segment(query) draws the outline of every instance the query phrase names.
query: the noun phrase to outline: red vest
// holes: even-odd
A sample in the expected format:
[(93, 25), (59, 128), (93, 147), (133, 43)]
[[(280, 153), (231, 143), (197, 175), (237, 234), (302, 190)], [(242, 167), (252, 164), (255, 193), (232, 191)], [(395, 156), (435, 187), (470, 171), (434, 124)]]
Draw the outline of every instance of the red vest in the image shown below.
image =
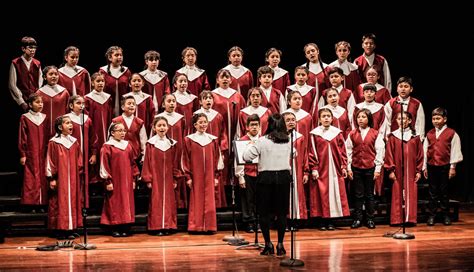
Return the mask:
[(427, 156), (427, 164), (435, 166), (441, 166), (446, 165), (450, 163), (451, 145), (452, 140), (455, 134), (454, 130), (450, 128), (446, 128), (439, 136), (436, 140), (436, 130), (434, 129), (430, 130), (427, 134), (428, 145)]
[[(258, 173), (258, 164), (245, 164), (244, 169), (244, 174), (249, 176), (256, 177)], [(250, 137), (247, 135), (245, 135), (241, 137), (241, 140), (250, 140)]]
[(27, 67), (20, 56), (12, 61), (12, 63), (16, 69), (17, 83), (17, 87), (21, 90), (23, 97), (24, 102), (28, 99), (29, 95), (35, 92), (39, 89), (38, 83), (39, 79), (41, 65), (39, 61), (33, 58), (30, 66), (30, 70), (27, 69)]
[[(366, 77), (366, 73), (369, 67), (370, 67), (369, 64), (365, 58), (364, 55), (362, 55), (355, 59), (354, 64), (358, 65), (358, 69), (361, 80), (363, 83), (367, 82)], [(385, 58), (377, 54), (375, 54), (373, 64), (377, 69), (378, 74), (379, 76), (378, 83), (384, 86), (385, 86), (384, 77), (383, 67), (385, 63)]]
[[(392, 108), (391, 125), (391, 133), (399, 128), (398, 123), (396, 122), (397, 114), (401, 112), (399, 104), (396, 104), (396, 101), (398, 101), (398, 96), (393, 98), (388, 102), (391, 108)], [(411, 96), (408, 105), (407, 112), (411, 113), (411, 114), (413, 118), (411, 124), (413, 128), (416, 122), (418, 109), (421, 103), (420, 101), (412, 97)]]
[(359, 129), (352, 130), (349, 135), (353, 144), (352, 162), (352, 166), (357, 168), (364, 169), (369, 169), (375, 167), (375, 162), (374, 164), (376, 154), (375, 145), (376, 139), (377, 141), (378, 131), (372, 128), (370, 128), (364, 140), (362, 140), (362, 136)]

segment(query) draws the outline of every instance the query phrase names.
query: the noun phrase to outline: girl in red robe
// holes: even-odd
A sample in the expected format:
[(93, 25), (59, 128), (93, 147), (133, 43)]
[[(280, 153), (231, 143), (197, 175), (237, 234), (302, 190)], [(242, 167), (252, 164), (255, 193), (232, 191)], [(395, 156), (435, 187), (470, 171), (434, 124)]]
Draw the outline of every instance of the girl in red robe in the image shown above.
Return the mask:
[(64, 61), (63, 65), (59, 69), (59, 79), (58, 84), (65, 87), (69, 92), (70, 95), (77, 95), (84, 96), (91, 91), (91, 84), (90, 75), (88, 71), (84, 68), (77, 65), (79, 60), (79, 56), (80, 52), (78, 48), (74, 46), (70, 46), (65, 49), (64, 54)]
[(355, 91), (361, 82), (357, 65), (352, 63), (348, 61), (349, 56), (351, 52), (351, 46), (349, 42), (343, 41), (339, 41), (335, 46), (335, 51), (338, 59), (328, 65), (331, 67), (336, 68), (340, 68), (343, 72), (342, 76), (344, 77), (344, 88), (348, 89), (351, 91)]
[(309, 163), (313, 181), (310, 185), (310, 211), (312, 217), (323, 216), (323, 221), (320, 230), (336, 230), (331, 218), (349, 216), (349, 209), (344, 180), (347, 176), (347, 159), (344, 138), (341, 130), (335, 127), (331, 126), (332, 120), (332, 112), (328, 109), (324, 108), (319, 110), (318, 114), (321, 125), (311, 131), (310, 138)]
[(356, 103), (360, 103), (364, 101), (363, 89), (365, 85), (370, 84), (375, 85), (376, 89), (375, 101), (384, 105), (392, 98), (390, 91), (384, 86), (378, 83), (380, 77), (377, 71), (377, 68), (373, 66), (370, 66), (365, 73), (366, 83), (363, 83), (358, 86), (357, 90), (354, 90), (353, 92)]
[(122, 96), (124, 97), (129, 96), (134, 96), (136, 105), (135, 116), (144, 121), (144, 125), (147, 136), (152, 134), (147, 133), (152, 130), (152, 125), (155, 114), (155, 107), (152, 100), (152, 96), (148, 94), (143, 92), (142, 89), (144, 85), (145, 80), (142, 75), (134, 72), (130, 78), (130, 86), (132, 91)]
[(340, 95), (336, 88), (331, 88), (325, 91), (325, 98), (328, 104), (321, 108), (327, 108), (331, 110), (333, 116), (331, 125), (340, 129), (343, 133), (345, 140), (352, 129), (350, 119), (347, 110), (339, 105)]
[(307, 84), (311, 86), (316, 87), (316, 90), (321, 97), (321, 92), (330, 86), (327, 77), (326, 68), (327, 70), (328, 65), (321, 60), (320, 51), (318, 45), (314, 43), (309, 43), (304, 46), (304, 51), (307, 62), (303, 66), (307, 67), (309, 71)]
[[(391, 205), (390, 224), (394, 225), (404, 223), (417, 224), (417, 183), (421, 177), (424, 157), (422, 143), (419, 135), (416, 135), (414, 130), (411, 129), (412, 115), (408, 112), (404, 112), (403, 121), (403, 126), (401, 125), (402, 121), (401, 113), (398, 113), (396, 118), (399, 128), (388, 136), (384, 166), (389, 174), (389, 179), (393, 180), (392, 189), (392, 196)], [(405, 211), (402, 210), (403, 200), (403, 195), (405, 198)], [(404, 159), (402, 164), (402, 156)]]
[(255, 87), (250, 89), (248, 96), (247, 103), (249, 106), (241, 110), (239, 114), (239, 125), (237, 135), (239, 137), (246, 135), (247, 120), (249, 116), (253, 114), (257, 114), (260, 120), (259, 135), (261, 135), (265, 133), (267, 129), (268, 125), (268, 120), (271, 115), (272, 114), (268, 108), (261, 106), (262, 98), (264, 94), (260, 88)]
[[(221, 114), (212, 108), (214, 104), (214, 99), (211, 91), (205, 90), (200, 94), (200, 100), (201, 108), (193, 113), (195, 114), (202, 113), (206, 114), (208, 121), (208, 127), (206, 133), (210, 134), (217, 137), (217, 141), (219, 145), (221, 157), (219, 161), (222, 162), (218, 164), (218, 170), (222, 171), (224, 167), (223, 163), (223, 159), (229, 148), (229, 143), (227, 133), (227, 129), (225, 125), (224, 120)], [(219, 184), (216, 188), (216, 208), (227, 207), (226, 197), (225, 192), (225, 183), (226, 179), (224, 179), (222, 174), (219, 174), (220, 180)]]
[[(93, 129), (97, 136), (97, 150), (100, 151), (100, 149), (107, 140), (108, 127), (112, 120), (113, 107), (111, 95), (105, 92), (104, 93), (105, 82), (104, 75), (97, 72), (92, 74), (91, 78), (93, 90), (85, 96), (85, 109), (91, 119), (94, 120), (93, 124)], [(96, 160), (96, 164), (90, 166), (89, 181), (92, 184), (97, 184), (100, 178), (99, 176), (100, 160)], [(99, 186), (93, 185), (89, 188), (94, 195), (98, 191), (100, 191)]]
[(105, 92), (111, 95), (113, 103), (114, 115), (118, 116), (120, 112), (120, 100), (123, 94), (127, 93), (129, 89), (129, 81), (131, 74), (130, 70), (125, 66), (122, 65), (123, 61), (123, 51), (121, 47), (117, 46), (112, 46), (107, 49), (106, 53), (107, 65), (100, 68), (99, 72), (104, 75), (105, 81)]
[(299, 91), (302, 97), (303, 102), (302, 105), (302, 109), (309, 113), (313, 118), (316, 114), (318, 108), (317, 107), (319, 98), (319, 94), (316, 88), (307, 84), (309, 72), (308, 68), (305, 66), (299, 66), (295, 68), (294, 76), (295, 78), (295, 84), (288, 86), (287, 90), (285, 90), (285, 99), (290, 91)]
[(181, 155), (177, 148), (176, 141), (167, 137), (168, 128), (168, 120), (164, 117), (160, 116), (155, 118), (153, 124), (153, 128), (156, 134), (151, 138), (147, 142), (144, 162), (141, 177), (151, 191), (149, 200), (148, 220), (147, 227), (151, 234), (161, 236), (169, 234), (177, 229), (177, 209), (174, 190), (177, 186), (177, 177), (182, 175), (179, 169), (181, 159)]
[(175, 90), (174, 95), (176, 98), (176, 112), (181, 114), (184, 116), (185, 126), (185, 134), (183, 135), (188, 135), (192, 133), (194, 129), (191, 122), (193, 113), (195, 111), (199, 108), (199, 100), (197, 96), (189, 92), (188, 87), (188, 80), (185, 74), (178, 74), (173, 79), (173, 86)]
[(41, 87), (36, 93), (42, 96), (43, 102), (43, 111), (47, 117), (47, 124), (50, 129), (48, 137), (52, 137), (56, 134), (55, 130), (54, 123), (57, 117), (64, 115), (68, 111), (68, 107), (69, 93), (66, 89), (58, 84), (59, 75), (58, 70), (55, 66), (48, 66), (43, 69), (43, 75), (45, 80), (47, 84)]
[(257, 71), (257, 76), (259, 83), (259, 88), (263, 90), (264, 95), (262, 97), (262, 101), (261, 105), (268, 108), (272, 114), (279, 113), (283, 112), (287, 108), (285, 96), (282, 93), (282, 91), (272, 86), (273, 79), (274, 75), (274, 71), (270, 67), (266, 66), (261, 66)]
[(151, 50), (146, 52), (144, 57), (146, 66), (145, 70), (139, 73), (145, 78), (145, 84), (142, 91), (152, 96), (153, 103), (157, 112), (159, 111), (161, 102), (164, 94), (170, 93), (170, 85), (168, 75), (167, 73), (158, 69), (161, 60), (160, 57), (160, 53), (153, 50)]
[(248, 69), (242, 65), (242, 61), (244, 53), (242, 49), (238, 46), (234, 46), (229, 49), (228, 54), (229, 65), (223, 68), (229, 71), (232, 77), (230, 87), (240, 93), (244, 98), (248, 98), (248, 92), (254, 85), (254, 81), (252, 72)]
[(121, 123), (112, 123), (109, 129), (109, 133), (111, 137), (104, 145), (101, 150), (101, 161), (100, 176), (105, 180), (106, 190), (100, 223), (109, 226), (113, 237), (123, 237), (130, 236), (130, 224), (134, 223), (135, 219), (135, 207), (134, 198), (135, 180), (139, 173), (135, 163), (134, 151), (128, 141), (124, 140), (126, 132), (125, 126)]
[(42, 113), (43, 105), (42, 98), (39, 94), (32, 93), (26, 102), (30, 106), (30, 111), (22, 115), (20, 119), (19, 139), (18, 146), (20, 153), (20, 164), (24, 167), (23, 184), (21, 196), (21, 204), (26, 205), (47, 205), (47, 199), (48, 186), (45, 173), (45, 160), (47, 143), (49, 138), (49, 129), (47, 126), (46, 115)]
[(75, 239), (72, 234), (74, 230), (83, 225), (81, 210), (83, 206), (82, 199), (80, 194), (81, 190), (80, 174), (82, 174), (82, 156), (79, 143), (75, 138), (71, 136), (73, 131), (73, 123), (69, 117), (64, 115), (56, 118), (54, 126), (57, 134), (49, 141), (46, 162), (46, 177), (49, 182), (50, 193), (48, 213), (48, 228), (56, 234), (58, 239), (66, 238), (71, 239)]
[(198, 68), (196, 64), (197, 56), (198, 54), (196, 49), (192, 47), (186, 47), (181, 53), (184, 66), (175, 72), (175, 76), (179, 74), (185, 74), (188, 79), (188, 88), (192, 95), (198, 96), (204, 90), (209, 90), (211, 89), (209, 84), (207, 75), (205, 70)]
[(364, 101), (356, 105), (354, 109), (354, 114), (352, 123), (355, 128), (359, 126), (356, 117), (357, 112), (361, 109), (366, 109), (370, 110), (372, 116), (373, 122), (373, 128), (383, 134), (385, 133), (386, 127), (385, 129), (386, 120), (385, 116), (384, 105), (377, 102), (375, 100), (377, 90), (375, 85), (367, 83), (363, 88)]
[[(71, 120), (73, 124), (73, 132), (72, 136), (77, 139), (81, 147), (81, 151), (86, 161), (84, 165), (84, 178), (86, 182), (85, 191), (86, 189), (86, 196), (88, 196), (88, 186), (90, 182), (89, 177), (89, 165), (93, 166), (96, 164), (97, 158), (99, 151), (97, 144), (97, 136), (94, 130), (93, 121), (88, 115), (83, 112), (84, 106), (84, 97), (77, 95), (72, 95), (69, 100), (69, 105), (71, 112), (67, 115)], [(86, 202), (87, 208), (89, 199), (86, 197)]]
[(186, 136), (184, 144), (185, 146), (183, 156), (183, 164), (186, 183), (190, 188), (190, 199), (188, 217), (188, 231), (193, 232), (200, 232), (213, 233), (217, 231), (217, 222), (214, 192), (219, 180), (217, 167), (219, 154), (218, 142), (216, 141), (217, 137), (206, 133), (208, 125), (207, 115), (201, 113), (193, 116), (193, 123), (197, 132), (193, 134)]
[(265, 56), (265, 60), (267, 64), (274, 72), (272, 84), (273, 87), (279, 90), (283, 93), (291, 83), (290, 82), (290, 76), (288, 72), (284, 69), (278, 66), (281, 61), (282, 51), (275, 48), (271, 48), (267, 50)]
[(296, 131), (300, 133), (304, 136), (306, 146), (308, 144), (309, 134), (313, 126), (313, 123), (311, 115), (309, 113), (302, 109), (303, 101), (301, 94), (297, 91), (291, 91), (288, 93), (287, 100), (289, 105), (289, 109), (287, 109), (284, 113), (288, 112), (293, 113), (296, 117)]

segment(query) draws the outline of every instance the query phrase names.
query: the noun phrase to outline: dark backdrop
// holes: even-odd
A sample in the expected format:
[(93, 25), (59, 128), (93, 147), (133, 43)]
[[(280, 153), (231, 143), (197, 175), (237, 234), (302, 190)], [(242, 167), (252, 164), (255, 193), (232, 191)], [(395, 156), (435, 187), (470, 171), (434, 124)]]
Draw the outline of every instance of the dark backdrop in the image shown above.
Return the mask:
[[(461, 138), (464, 161), (458, 165), (458, 176), (452, 186), (453, 197), (463, 201), (474, 201), (473, 158), (473, 145), (470, 141), (474, 135), (473, 100), (473, 82), (472, 45), (468, 41), (474, 37), (468, 22), (472, 15), (461, 7), (437, 7), (439, 12), (416, 11), (405, 7), (386, 15), (378, 10), (366, 10), (357, 17), (341, 14), (333, 9), (326, 9), (330, 13), (337, 13), (334, 18), (318, 16), (325, 10), (316, 11), (302, 6), (299, 12), (307, 11), (310, 15), (280, 16), (292, 12), (281, 7), (265, 11), (235, 15), (199, 13), (197, 17), (183, 14), (181, 10), (156, 11), (154, 7), (144, 7), (100, 12), (91, 7), (83, 11), (65, 8), (56, 19), (47, 18), (42, 21), (30, 20), (23, 26), (4, 22), (2, 28), (2, 47), (0, 51), (0, 80), (3, 91), (0, 96), (0, 109), (3, 131), (3, 161), (0, 165), (0, 171), (16, 171), (18, 167), (18, 156), (16, 148), (19, 111), (8, 92), (8, 71), (11, 60), (21, 54), (19, 43), (22, 36), (28, 35), (35, 37), (39, 45), (36, 56), (44, 65), (61, 65), (64, 48), (72, 44), (81, 49), (79, 65), (83, 66), (92, 73), (105, 64), (105, 50), (112, 45), (120, 45), (124, 50), (124, 64), (136, 73), (144, 69), (143, 54), (150, 49), (160, 51), (162, 58), (159, 68), (172, 75), (182, 65), (180, 54), (183, 47), (192, 46), (198, 50), (198, 66), (206, 70), (213, 87), (215, 82), (215, 73), (227, 64), (227, 50), (232, 46), (237, 45), (244, 49), (244, 65), (256, 73), (257, 68), (264, 64), (264, 54), (269, 47), (277, 47), (283, 51), (281, 66), (293, 74), (294, 67), (305, 62), (303, 47), (308, 41), (319, 44), (322, 60), (327, 63), (335, 61), (334, 44), (342, 39), (352, 44), (351, 59), (361, 55), (361, 36), (370, 31), (377, 35), (377, 51), (388, 59), (394, 84), (392, 95), (396, 95), (395, 83), (400, 76), (409, 76), (413, 78), (414, 86), (413, 96), (421, 100), (425, 109), (427, 130), (432, 129), (430, 111), (439, 105), (448, 109), (448, 124), (457, 131)], [(116, 28), (109, 17), (103, 16), (109, 12), (119, 12), (128, 16), (121, 15), (111, 20), (117, 23)], [(171, 16), (177, 16), (172, 20), (156, 17), (164, 12), (169, 12)], [(69, 12), (80, 13), (85, 22), (70, 17)], [(241, 6), (237, 5), (226, 11), (232, 13), (240, 11)], [(183, 4), (187, 12), (193, 12), (193, 8)]]

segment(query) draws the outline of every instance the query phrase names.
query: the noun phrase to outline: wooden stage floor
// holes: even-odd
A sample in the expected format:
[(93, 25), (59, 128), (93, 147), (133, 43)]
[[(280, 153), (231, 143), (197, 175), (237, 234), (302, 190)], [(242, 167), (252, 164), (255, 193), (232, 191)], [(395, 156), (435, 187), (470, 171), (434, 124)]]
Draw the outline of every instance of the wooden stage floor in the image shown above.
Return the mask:
[[(34, 250), (39, 245), (55, 244), (55, 239), (43, 237), (7, 237), (5, 243), (0, 245), (0, 271), (13, 270), (46, 271), (140, 271), (183, 270), (220, 271), (226, 270), (241, 271), (276, 271), (289, 269), (280, 266), (281, 259), (273, 256), (260, 256), (257, 250), (253, 249), (238, 250), (222, 241), (223, 237), (232, 233), (224, 230), (214, 235), (190, 235), (186, 233), (178, 233), (171, 236), (159, 237), (142, 233), (126, 238), (114, 238), (102, 235), (89, 235), (89, 242), (97, 246), (96, 250), (84, 251), (65, 248), (58, 251), (42, 252)], [(443, 226), (441, 223), (429, 228), (425, 223), (405, 230), (416, 235), (415, 240), (399, 240), (383, 237), (386, 232), (395, 232), (398, 228), (382, 225), (373, 230), (365, 228), (354, 230), (346, 227), (330, 232), (323, 232), (316, 229), (304, 229), (296, 232), (295, 257), (304, 261), (306, 265), (294, 270), (330, 270), (334, 271), (363, 270), (472, 270), (474, 266), (474, 209), (461, 208), (459, 222), (454, 222), (452, 226)], [(289, 257), (290, 236), (288, 232), (284, 242)], [(246, 240), (254, 243), (254, 234), (243, 233)], [(276, 240), (276, 232), (272, 231), (272, 238)], [(264, 239), (259, 234), (259, 242)]]

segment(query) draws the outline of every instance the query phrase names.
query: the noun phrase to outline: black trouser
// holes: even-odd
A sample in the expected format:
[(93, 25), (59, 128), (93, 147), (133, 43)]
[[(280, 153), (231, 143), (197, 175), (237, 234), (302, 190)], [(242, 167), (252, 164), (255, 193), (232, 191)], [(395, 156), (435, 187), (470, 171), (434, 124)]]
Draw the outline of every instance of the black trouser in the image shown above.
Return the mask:
[(246, 182), (245, 183), (245, 188), (240, 188), (240, 192), (242, 213), (242, 220), (244, 223), (253, 224), (255, 221), (256, 205), (256, 190), (257, 182), (258, 178), (256, 177), (245, 175), (244, 177)]
[(287, 221), (287, 217), (289, 210), (289, 197), (291, 176), (289, 170), (284, 171), (265, 171), (260, 173), (257, 188), (258, 193), (257, 198), (257, 204), (260, 224), (263, 236), (266, 243), (270, 243), (270, 221), (276, 216), (277, 229), (278, 233), (278, 243), (282, 243), (284, 238)]
[(354, 220), (362, 220), (363, 216), (362, 211), (362, 207), (365, 202), (365, 207), (367, 219), (373, 219), (374, 215), (374, 172), (375, 168), (363, 169), (352, 167), (353, 175), (353, 179), (351, 189), (353, 193), (355, 209), (354, 210)]
[(439, 207), (443, 215), (447, 215), (449, 211), (448, 185), (449, 180), (449, 176), (450, 164), (442, 166), (433, 166), (429, 165), (427, 166), (428, 174), (428, 179), (430, 199), (429, 206), (429, 211), (432, 216), (436, 215), (437, 209)]

